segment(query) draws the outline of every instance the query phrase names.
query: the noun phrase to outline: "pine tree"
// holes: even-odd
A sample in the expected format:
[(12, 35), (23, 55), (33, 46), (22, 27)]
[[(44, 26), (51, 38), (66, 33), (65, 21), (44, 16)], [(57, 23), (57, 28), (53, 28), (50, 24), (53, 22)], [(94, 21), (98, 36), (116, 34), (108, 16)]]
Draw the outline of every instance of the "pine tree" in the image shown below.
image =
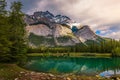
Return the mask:
[(9, 28), (8, 21), (8, 17), (5, 15), (7, 15), (7, 11), (5, 9), (6, 5), (5, 2), (6, 4), (5, 0), (1, 1), (0, 2), (0, 62), (7, 62), (11, 61), (11, 57), (10, 53), (9, 55), (10, 51), (9, 47), (11, 47), (11, 42), (9, 40), (9, 30), (8, 32)]
[(4, 15), (6, 11), (5, 9), (6, 5), (6, 4), (5, 0), (1, 0), (0, 3), (0, 15)]
[(11, 12), (9, 17), (10, 31), (11, 32), (10, 35), (10, 40), (12, 43), (12, 47), (10, 47), (12, 56), (13, 56), (13, 59), (17, 60), (20, 61), (18, 60), (23, 60), (25, 58), (26, 48), (26, 44), (25, 39), (26, 41), (25, 36), (25, 24), (23, 18), (24, 15), (23, 14), (21, 11), (22, 6), (21, 2), (13, 2), (11, 8)]

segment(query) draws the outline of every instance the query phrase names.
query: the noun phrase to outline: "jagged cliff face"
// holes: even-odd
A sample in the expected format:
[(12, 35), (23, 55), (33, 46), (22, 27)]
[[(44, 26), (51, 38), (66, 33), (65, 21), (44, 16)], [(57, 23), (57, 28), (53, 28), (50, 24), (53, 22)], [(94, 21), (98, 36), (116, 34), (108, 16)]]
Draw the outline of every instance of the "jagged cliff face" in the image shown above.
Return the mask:
[(41, 46), (69, 46), (74, 45), (78, 43), (83, 43), (89, 40), (97, 40), (98, 36), (91, 30), (89, 26), (84, 26), (77, 24), (77, 25), (70, 23), (71, 21), (71, 19), (65, 16), (63, 16), (59, 15), (55, 16), (49, 12), (47, 11), (45, 12), (37, 12), (33, 14), (35, 15), (28, 16), (30, 15), (26, 15), (25, 20), (25, 21), (28, 25), (27, 27), (26, 25), (26, 30), (28, 33), (28, 37), (30, 46), (36, 47)]
[[(32, 45), (37, 46), (57, 46), (55, 45), (59, 46), (62, 46), (75, 45), (75, 41), (71, 40), (74, 39), (70, 36), (72, 35), (73, 35), (73, 34), (70, 28), (68, 28), (65, 26), (63, 26), (59, 24), (55, 24), (53, 28), (52, 29), (47, 26), (43, 24), (37, 24), (39, 25), (35, 25), (27, 26), (26, 29), (28, 33), (30, 44), (30, 45), (34, 46)], [(33, 42), (36, 41), (38, 42), (38, 44)], [(48, 41), (53, 40), (50, 42)], [(42, 39), (44, 40), (41, 40)]]
[(65, 26), (59, 25), (61, 24), (56, 24), (54, 28), (54, 35), (53, 33), (54, 37), (58, 37), (67, 36), (70, 34), (72, 34), (72, 33), (71, 29), (70, 29)]
[(45, 37), (51, 35), (52, 35), (52, 31), (47, 25), (39, 24), (40, 25), (35, 25), (29, 26), (29, 24), (26, 28), (26, 29), (29, 34), (32, 33), (39, 36), (44, 36)]
[(82, 27), (75, 33), (75, 36), (82, 42), (84, 42), (88, 40), (95, 40), (99, 37), (90, 29), (90, 27), (86, 25)]

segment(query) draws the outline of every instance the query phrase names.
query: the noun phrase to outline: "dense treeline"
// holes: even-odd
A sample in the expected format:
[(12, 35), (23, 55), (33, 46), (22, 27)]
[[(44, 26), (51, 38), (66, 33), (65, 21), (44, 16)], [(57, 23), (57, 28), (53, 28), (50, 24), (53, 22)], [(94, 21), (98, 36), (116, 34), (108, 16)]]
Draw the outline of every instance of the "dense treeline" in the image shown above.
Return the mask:
[(5, 9), (6, 5), (6, 2), (3, 0), (0, 5), (0, 62), (15, 62), (17, 61), (22, 62), (22, 59), (23, 61), (26, 57), (25, 56), (26, 50), (25, 35), (25, 24), (23, 20), (23, 16), (24, 16), (22, 12), (21, 13), (21, 9), (22, 5), (21, 2), (13, 2), (11, 5), (10, 9), (11, 9), (10, 11), (6, 11)]
[(77, 53), (81, 52), (88, 53), (92, 53), (90, 54), (95, 53), (110, 53), (114, 56), (119, 56), (120, 54), (120, 41), (115, 41), (117, 40), (108, 39), (110, 40), (104, 40), (100, 42), (92, 41), (87, 41), (90, 43), (82, 44), (78, 44), (74, 46), (64, 47), (57, 46), (55, 47), (45, 47), (33, 48), (29, 48), (28, 53), (71, 53), (69, 52)]

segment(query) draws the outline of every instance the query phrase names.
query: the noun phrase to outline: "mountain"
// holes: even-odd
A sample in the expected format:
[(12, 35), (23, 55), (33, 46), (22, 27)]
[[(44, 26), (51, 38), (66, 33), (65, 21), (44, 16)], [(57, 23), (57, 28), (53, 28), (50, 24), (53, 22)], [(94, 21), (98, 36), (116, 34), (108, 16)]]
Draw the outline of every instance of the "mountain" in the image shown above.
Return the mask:
[(70, 46), (75, 45), (79, 43), (82, 43), (86, 45), (85, 43), (90, 40), (94, 41), (99, 42), (99, 38), (101, 38), (95, 34), (90, 28), (88, 25), (82, 25), (79, 23), (74, 23), (73, 20), (72, 21), (69, 17), (62, 15), (54, 15), (48, 11), (43, 12), (41, 11), (37, 12), (34, 12), (33, 15), (26, 15), (24, 19), (27, 24), (26, 28), (27, 34), (28, 32), (29, 45), (33, 47), (44, 46)]
[(33, 25), (41, 23), (51, 24), (53, 23), (64, 24), (72, 22), (71, 21), (71, 19), (69, 17), (61, 15), (57, 15), (55, 16), (51, 13), (48, 11), (43, 12), (41, 11), (37, 11), (39, 12), (34, 12), (33, 15), (26, 15), (25, 18), (25, 22), (30, 25)]

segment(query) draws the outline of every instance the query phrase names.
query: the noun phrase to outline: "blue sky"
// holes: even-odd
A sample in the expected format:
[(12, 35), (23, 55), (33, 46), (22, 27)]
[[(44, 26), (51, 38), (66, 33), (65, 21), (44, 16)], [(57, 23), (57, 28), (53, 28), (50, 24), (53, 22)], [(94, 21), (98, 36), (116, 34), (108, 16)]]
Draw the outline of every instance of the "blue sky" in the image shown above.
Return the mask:
[(120, 0), (5, 0), (8, 2), (8, 6), (7, 9), (10, 5), (10, 2), (15, 1), (21, 1), (23, 3), (23, 7), (22, 11), (28, 14), (32, 14), (35, 11), (45, 11), (47, 10), (55, 14), (61, 14), (65, 15), (78, 22), (79, 22), (84, 25), (85, 24), (90, 25), (91, 29), (99, 35), (101, 36), (108, 37), (116, 39), (120, 39)]

